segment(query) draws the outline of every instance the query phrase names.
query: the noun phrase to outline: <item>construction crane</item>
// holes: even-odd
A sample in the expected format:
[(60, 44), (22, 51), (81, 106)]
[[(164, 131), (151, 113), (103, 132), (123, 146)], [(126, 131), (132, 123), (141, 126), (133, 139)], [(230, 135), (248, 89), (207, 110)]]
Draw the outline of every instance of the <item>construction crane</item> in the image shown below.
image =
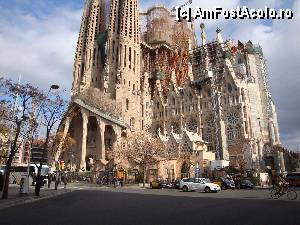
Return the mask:
[[(181, 7), (179, 8), (187, 6), (188, 4), (192, 4), (192, 0), (189, 0), (187, 1), (183, 4), (177, 7)], [(172, 12), (175, 12), (176, 11), (176, 7), (172, 7), (174, 8), (170, 11)]]

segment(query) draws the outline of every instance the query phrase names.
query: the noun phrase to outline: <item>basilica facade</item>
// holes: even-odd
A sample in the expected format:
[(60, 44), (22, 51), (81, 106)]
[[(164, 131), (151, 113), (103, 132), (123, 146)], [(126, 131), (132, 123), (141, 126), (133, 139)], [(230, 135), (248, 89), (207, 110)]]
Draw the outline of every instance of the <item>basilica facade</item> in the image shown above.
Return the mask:
[[(215, 42), (206, 42), (205, 24), (201, 23), (201, 35), (195, 34), (195, 23), (176, 22), (174, 12), (163, 6), (154, 6), (145, 12), (139, 12), (139, 0), (87, 0), (83, 14), (74, 65), (71, 106), (60, 127), (65, 134), (69, 132), (78, 142), (72, 151), (72, 156), (65, 156), (76, 170), (86, 170), (103, 167), (109, 164), (108, 154), (128, 132), (147, 131), (161, 140), (174, 153), (175, 157), (154, 167), (162, 177), (166, 176), (174, 178), (183, 172), (183, 168), (188, 164), (189, 170), (194, 171), (195, 167), (208, 170), (212, 160), (227, 160), (231, 166), (238, 167), (240, 163), (245, 163), (247, 169), (263, 169), (267, 167), (284, 170), (283, 155), (273, 147), (281, 144), (275, 107), (270, 94), (265, 58), (261, 47), (249, 41), (245, 43), (223, 39), (221, 28), (216, 28)], [(195, 158), (191, 164), (191, 158)]]

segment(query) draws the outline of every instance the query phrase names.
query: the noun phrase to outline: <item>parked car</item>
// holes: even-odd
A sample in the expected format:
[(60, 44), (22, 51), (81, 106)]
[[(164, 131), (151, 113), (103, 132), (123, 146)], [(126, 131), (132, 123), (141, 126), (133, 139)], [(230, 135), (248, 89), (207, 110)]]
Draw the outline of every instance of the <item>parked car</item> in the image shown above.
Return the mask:
[(219, 177), (221, 178), (218, 178), (214, 180), (213, 179), (213, 183), (218, 184), (221, 188), (223, 190), (230, 189), (234, 190), (235, 188), (235, 182), (233, 180), (229, 180), (228, 178)]
[(158, 180), (150, 182), (150, 188), (154, 189), (169, 188), (173, 188), (173, 184), (169, 182), (165, 181), (159, 181)]
[(246, 188), (252, 189), (254, 188), (254, 184), (249, 180), (245, 179), (243, 179), (237, 182), (236, 183), (236, 188), (239, 189), (248, 189)]
[(221, 190), (220, 186), (211, 182), (208, 178), (185, 178), (181, 180), (180, 185), (180, 190), (181, 188), (184, 192), (191, 191), (203, 191), (207, 193), (210, 192), (217, 192)]
[(176, 189), (180, 189), (180, 184), (181, 180), (178, 179), (174, 181), (173, 184), (173, 188)]
[(287, 174), (286, 178), (290, 185), (293, 186), (300, 186), (300, 172), (291, 172)]
[(154, 189), (158, 189), (161, 188), (159, 182), (157, 181), (151, 181), (150, 184), (150, 188)]

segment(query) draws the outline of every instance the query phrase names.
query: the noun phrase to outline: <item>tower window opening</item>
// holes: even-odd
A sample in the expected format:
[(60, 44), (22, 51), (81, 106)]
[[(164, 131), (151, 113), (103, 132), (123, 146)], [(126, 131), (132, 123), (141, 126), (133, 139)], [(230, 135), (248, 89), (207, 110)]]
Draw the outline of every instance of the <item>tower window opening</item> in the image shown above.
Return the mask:
[(131, 52), (131, 47), (129, 47), (129, 67), (131, 70), (131, 61), (132, 57)]
[(119, 57), (119, 59), (118, 59), (120, 64), (123, 62), (121, 62), (122, 60), (122, 44), (120, 44), (120, 50), (118, 58)]
[(115, 52), (115, 40), (113, 40), (112, 43), (112, 59), (114, 62)]
[(126, 67), (127, 63), (126, 65), (127, 55), (127, 46), (125, 44), (125, 49), (124, 62), (124, 67)]
[(134, 49), (134, 58), (133, 65), (133, 69), (135, 72), (136, 62), (136, 51)]
[(116, 53), (116, 63), (118, 66), (119, 60), (119, 48), (117, 46)]
[(129, 101), (130, 100), (126, 99), (126, 110), (129, 110)]

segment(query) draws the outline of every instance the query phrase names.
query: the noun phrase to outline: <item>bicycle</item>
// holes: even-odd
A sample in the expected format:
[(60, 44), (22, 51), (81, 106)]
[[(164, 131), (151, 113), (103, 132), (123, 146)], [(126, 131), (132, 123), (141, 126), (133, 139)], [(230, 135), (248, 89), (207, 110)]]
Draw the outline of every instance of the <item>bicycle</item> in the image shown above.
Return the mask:
[(282, 196), (286, 194), (288, 199), (291, 200), (295, 200), (297, 198), (297, 194), (295, 190), (291, 189), (289, 185), (288, 185), (282, 194), (281, 192), (280, 194), (280, 191), (278, 187), (273, 187), (273, 188), (270, 193), (271, 198), (274, 199), (278, 199)]

